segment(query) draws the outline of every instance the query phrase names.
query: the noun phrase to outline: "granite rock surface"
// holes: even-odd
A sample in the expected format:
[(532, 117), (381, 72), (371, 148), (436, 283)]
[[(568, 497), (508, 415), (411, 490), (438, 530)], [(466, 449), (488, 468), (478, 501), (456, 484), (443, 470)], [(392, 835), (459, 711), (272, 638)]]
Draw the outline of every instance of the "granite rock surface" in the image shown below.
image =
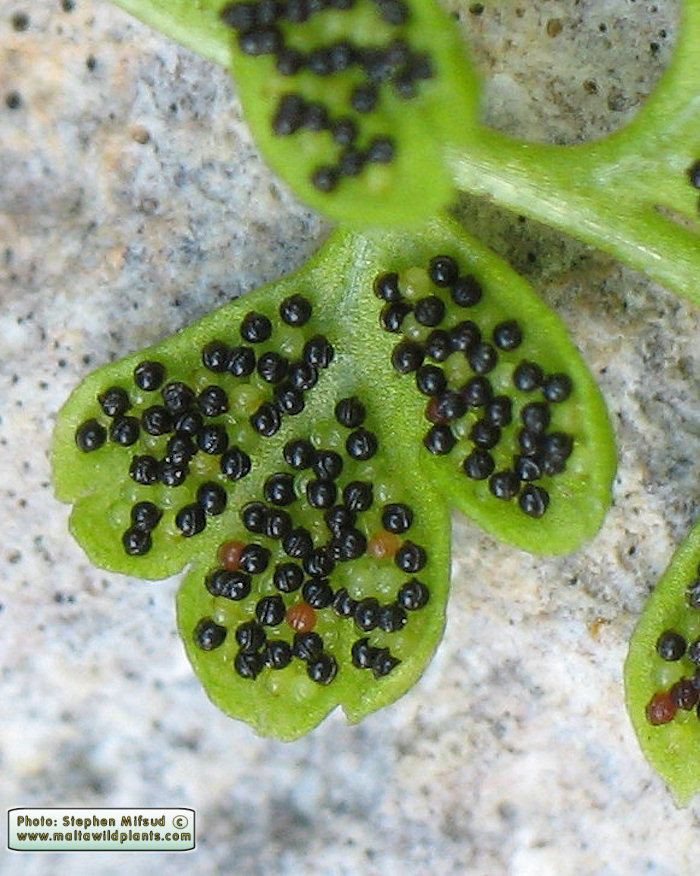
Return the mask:
[[(700, 493), (700, 322), (689, 305), (595, 250), (484, 204), (464, 199), (465, 221), (530, 280), (568, 324), (607, 396), (621, 453), (613, 507), (598, 538), (573, 556), (542, 560), (499, 544), (461, 516), (454, 517), (453, 587), (444, 642), (421, 682), (398, 703), (352, 728), (336, 713), (307, 738), (291, 745), (262, 740), (212, 707), (188, 666), (173, 623), (177, 579), (151, 584), (93, 569), (67, 532), (68, 509), (54, 501), (49, 480), (48, 451), (55, 415), (73, 386), (94, 367), (157, 341), (228, 300), (297, 267), (317, 248), (329, 229), (270, 174), (253, 146), (229, 75), (159, 36), (102, 0), (0, 0), (0, 700), (0, 801), (3, 806), (184, 805), (198, 810), (198, 849), (189, 855), (1, 855), (2, 873), (147, 874), (177, 869), (185, 873), (378, 874), (652, 874), (678, 876), (694, 871), (700, 803), (681, 812), (641, 756), (623, 707), (621, 673), (628, 639), (643, 602), (698, 512)], [(679, 5), (628, 0), (553, 0), (518, 4), (445, 0), (459, 18), (486, 83), (485, 117), (498, 128), (536, 141), (575, 142), (599, 136), (628, 122), (652, 89), (673, 51)]]

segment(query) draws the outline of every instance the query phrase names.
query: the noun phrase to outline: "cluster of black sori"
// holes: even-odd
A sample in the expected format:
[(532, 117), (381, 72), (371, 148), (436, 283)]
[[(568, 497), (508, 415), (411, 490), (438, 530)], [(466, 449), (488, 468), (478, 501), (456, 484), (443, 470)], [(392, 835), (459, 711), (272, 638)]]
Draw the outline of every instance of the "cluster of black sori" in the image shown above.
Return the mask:
[[(516, 320), (505, 320), (494, 327), (491, 342), (483, 338), (479, 326), (472, 320), (462, 321), (447, 330), (439, 327), (447, 316), (448, 307), (439, 295), (428, 295), (411, 304), (402, 296), (397, 273), (384, 273), (375, 280), (375, 294), (386, 303), (380, 316), (385, 331), (399, 333), (406, 316), (411, 313), (419, 324), (433, 329), (423, 343), (403, 339), (392, 353), (392, 365), (399, 374), (414, 374), (418, 390), (429, 399), (425, 418), (432, 423), (424, 438), (425, 447), (435, 455), (448, 455), (458, 443), (451, 425), (471, 412), (480, 412), (468, 435), (472, 448), (462, 463), (463, 471), (472, 480), (488, 480), (491, 493), (501, 500), (518, 499), (519, 506), (525, 514), (538, 519), (545, 514), (549, 505), (549, 493), (534, 482), (545, 476), (552, 476), (563, 472), (573, 449), (573, 437), (563, 432), (548, 432), (551, 419), (550, 405), (567, 401), (573, 389), (571, 378), (561, 373), (546, 375), (537, 363), (522, 360), (513, 372), (513, 388), (524, 393), (541, 392), (542, 399), (525, 404), (520, 412), (521, 426), (517, 438), (519, 446), (511, 469), (496, 471), (492, 451), (501, 441), (503, 429), (512, 423), (513, 403), (509, 395), (496, 395), (487, 375), (495, 369), (499, 361), (499, 353), (516, 351), (523, 341), (523, 329)], [(460, 274), (456, 261), (448, 255), (438, 255), (429, 262), (429, 276), (435, 286), (449, 291), (452, 305), (460, 309), (469, 309), (482, 301), (483, 289), (474, 277)], [(453, 355), (465, 356), (474, 374), (462, 387), (450, 387), (445, 372), (439, 365)]]
[[(235, 3), (225, 8), (222, 14), (223, 21), (237, 30), (240, 50), (250, 56), (275, 55), (277, 72), (284, 76), (292, 76), (304, 71), (323, 77), (340, 74), (352, 68), (362, 70), (365, 80), (355, 85), (350, 97), (349, 113), (333, 119), (324, 103), (306, 100), (300, 93), (290, 92), (282, 96), (273, 116), (272, 129), (277, 136), (289, 136), (299, 131), (328, 131), (339, 148), (336, 164), (316, 167), (310, 179), (318, 191), (327, 192), (334, 190), (342, 178), (359, 176), (368, 163), (390, 163), (395, 157), (396, 143), (390, 136), (376, 136), (361, 147), (358, 142), (359, 134), (358, 119), (374, 111), (379, 104), (381, 88), (385, 85), (401, 98), (408, 100), (418, 95), (420, 82), (433, 76), (432, 64), (427, 53), (413, 51), (404, 39), (394, 39), (385, 46), (362, 47), (345, 40), (304, 53), (289, 46), (280, 27), (281, 22), (296, 24), (305, 22), (315, 14), (327, 10), (351, 10), (355, 5), (354, 0), (261, 0), (254, 2)], [(395, 26), (405, 25), (410, 15), (407, 5), (399, 0), (374, 0), (383, 21)]]
[[(679, 711), (689, 711), (695, 708), (700, 719), (700, 638), (689, 642), (684, 636), (672, 629), (667, 629), (657, 638), (656, 647), (657, 655), (665, 662), (676, 662), (686, 659), (692, 668), (692, 675), (682, 677), (666, 691), (657, 691), (647, 708), (647, 719), (654, 725), (666, 724), (672, 720)], [(700, 610), (700, 566), (698, 566), (696, 577), (686, 589), (686, 603), (691, 609)]]
[[(277, 541), (287, 557), (270, 569), (272, 551), (257, 542), (239, 543), (235, 563), (214, 569), (206, 578), (205, 585), (210, 595), (239, 602), (247, 600), (256, 589), (255, 620), (247, 620), (236, 627), (235, 636), (239, 648), (234, 661), (235, 671), (244, 678), (255, 679), (264, 668), (284, 669), (295, 657), (306, 662), (308, 677), (320, 684), (329, 684), (339, 671), (335, 658), (324, 650), (323, 637), (307, 627), (315, 625), (315, 612), (327, 610), (341, 618), (353, 621), (360, 634), (379, 629), (389, 633), (404, 629), (408, 613), (422, 608), (428, 601), (428, 587), (414, 576), (402, 583), (393, 602), (381, 604), (374, 596), (355, 600), (346, 588), (333, 589), (330, 578), (337, 564), (352, 562), (368, 553), (368, 540), (357, 525), (360, 515), (372, 508), (374, 501), (372, 483), (349, 479), (341, 490), (339, 480), (345, 464), (342, 455), (332, 450), (316, 449), (304, 438), (290, 440), (283, 448), (283, 458), (292, 471), (279, 471), (269, 476), (263, 485), (263, 501), (250, 502), (241, 511), (242, 524), (249, 533)], [(365, 408), (357, 398), (346, 398), (336, 405), (336, 419), (351, 431), (345, 443), (349, 460), (368, 460), (378, 451), (376, 435), (363, 427)], [(400, 662), (387, 647), (373, 647), (365, 635), (353, 644), (349, 658), (356, 668), (371, 670), (376, 678), (387, 676)], [(384, 531), (395, 538), (408, 532), (413, 523), (413, 511), (407, 504), (396, 503), (384, 505), (381, 518)], [(424, 568), (428, 560), (425, 549), (405, 538), (396, 552), (393, 561), (402, 574), (413, 576)], [(316, 545), (309, 529), (296, 525), (290, 511), (295, 507), (312, 507), (323, 517), (328, 533), (327, 541)], [(203, 651), (220, 647), (228, 631), (210, 617), (201, 618), (194, 631), (194, 641)], [(268, 637), (265, 630), (279, 627), (285, 622), (298, 630), (291, 641)], [(307, 482), (305, 500), (296, 495), (293, 472), (312, 471), (314, 477)], [(259, 597), (261, 588), (254, 587), (254, 578), (268, 573), (275, 591)], [(290, 618), (290, 613), (302, 608), (297, 625)]]
[[(228, 394), (221, 385), (213, 383), (197, 393), (183, 381), (167, 381), (166, 369), (161, 362), (148, 360), (137, 364), (132, 376), (134, 385), (147, 396), (159, 393), (160, 401), (135, 408), (128, 390), (113, 385), (97, 396), (102, 415), (83, 422), (76, 431), (76, 443), (83, 452), (94, 452), (109, 442), (125, 447), (135, 447), (142, 433), (165, 438), (161, 459), (149, 453), (132, 455), (129, 470), (130, 477), (138, 484), (177, 487), (185, 482), (190, 472), (190, 463), (198, 452), (219, 457), (221, 474), (229, 481), (237, 481), (249, 474), (252, 464), (247, 452), (230, 444), (228, 432), (221, 420), (230, 408)], [(269, 341), (274, 330), (268, 316), (252, 311), (243, 318), (239, 331), (241, 344), (232, 347), (224, 340), (213, 340), (204, 347), (201, 354), (202, 365), (210, 372), (246, 380), (256, 373), (272, 388), (271, 400), (263, 402), (250, 417), (251, 427), (263, 438), (278, 433), (284, 416), (298, 414), (305, 408), (305, 393), (316, 385), (320, 371), (329, 365), (334, 355), (334, 348), (324, 335), (314, 335), (307, 340), (300, 361), (290, 361), (273, 350), (256, 354), (256, 346)], [(184, 537), (190, 537), (204, 531), (208, 517), (221, 514), (226, 509), (227, 493), (222, 483), (210, 481), (198, 485), (196, 501), (179, 508), (174, 521)], [(151, 503), (137, 503), (132, 510), (131, 526), (123, 534), (122, 542), (126, 553), (137, 556), (146, 554), (152, 547), (152, 533), (163, 513)], [(279, 304), (280, 319), (290, 327), (301, 328), (309, 322), (312, 310), (310, 302), (301, 295), (292, 295)], [(141, 506), (153, 507), (155, 511), (145, 512)]]

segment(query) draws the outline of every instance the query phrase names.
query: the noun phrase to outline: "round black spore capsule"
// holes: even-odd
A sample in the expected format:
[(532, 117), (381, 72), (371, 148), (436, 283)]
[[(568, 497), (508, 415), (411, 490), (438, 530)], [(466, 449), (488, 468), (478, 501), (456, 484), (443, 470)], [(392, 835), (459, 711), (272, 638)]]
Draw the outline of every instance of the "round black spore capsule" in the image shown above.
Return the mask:
[(407, 621), (407, 616), (405, 610), (400, 606), (396, 604), (391, 604), (380, 607), (378, 615), (378, 627), (387, 632), (396, 632), (401, 630), (405, 625)]
[(276, 384), (281, 382), (287, 375), (289, 367), (289, 362), (283, 357), (272, 350), (261, 355), (258, 360), (257, 369), (259, 375), (266, 383)]
[(498, 355), (495, 349), (491, 344), (484, 342), (480, 342), (473, 345), (468, 352), (468, 360), (473, 370), (478, 374), (483, 375), (492, 371), (498, 363)]
[(272, 504), (280, 506), (287, 506), (296, 501), (296, 496), (294, 488), (294, 480), (293, 476), (287, 473), (276, 473), (267, 478), (264, 485), (264, 493), (266, 500)]
[(335, 407), (335, 418), (339, 424), (348, 428), (356, 428), (363, 424), (366, 414), (366, 409), (360, 400), (356, 397), (348, 397), (340, 400)]
[(171, 431), (173, 426), (172, 416), (168, 410), (162, 405), (155, 405), (148, 408), (142, 413), (141, 424), (145, 432), (153, 436), (159, 436), (167, 433)]
[[(328, 111), (325, 105), (319, 102), (308, 102), (305, 107), (302, 121), (303, 127), (309, 130), (317, 132), (327, 129), (330, 125), (330, 121)], [(337, 168), (326, 168), (332, 171), (337, 177)]]
[(288, 666), (292, 658), (292, 649), (290, 644), (283, 640), (275, 640), (268, 642), (263, 656), (266, 664), (275, 670), (279, 670)]
[(521, 420), (525, 428), (530, 431), (539, 434), (545, 432), (549, 425), (551, 420), (551, 416), (549, 408), (546, 403), (536, 402), (525, 405), (521, 411)]
[(311, 466), (315, 458), (315, 452), (313, 447), (309, 441), (304, 439), (294, 439), (286, 443), (283, 449), (283, 456), (288, 465), (298, 471), (305, 470)]
[(205, 368), (216, 373), (223, 373), (228, 371), (231, 359), (231, 350), (228, 345), (221, 341), (215, 340), (205, 345), (202, 351), (202, 362)]
[(201, 391), (197, 399), (197, 404), (202, 414), (207, 417), (216, 417), (228, 411), (229, 407), (227, 394), (220, 386), (214, 385), (210, 385)]
[(309, 504), (313, 507), (319, 509), (326, 509), (332, 507), (335, 503), (337, 495), (337, 488), (334, 482), (329, 480), (310, 480), (306, 487), (306, 494)]
[(540, 434), (528, 429), (521, 429), (518, 434), (518, 442), (521, 452), (525, 455), (533, 455), (540, 452), (543, 438)]
[(483, 294), (483, 290), (479, 282), (472, 275), (466, 275), (458, 278), (451, 286), (451, 297), (455, 304), (461, 307), (472, 307), (479, 303)]
[(474, 449), (465, 459), (463, 463), (463, 470), (468, 477), (474, 480), (484, 480), (492, 474), (495, 468), (495, 463), (492, 456), (485, 449)]
[(238, 31), (247, 31), (253, 28), (257, 24), (256, 13), (256, 5), (251, 2), (234, 2), (222, 9), (220, 16), (224, 24)]
[(700, 639), (697, 639), (688, 645), (687, 654), (688, 657), (694, 664), (699, 665), (700, 663)]
[(517, 349), (522, 342), (523, 337), (522, 330), (518, 322), (514, 320), (507, 320), (496, 325), (493, 332), (493, 339), (496, 346), (503, 351), (511, 351)]
[(297, 50), (287, 47), (282, 47), (277, 53), (276, 64), (276, 68), (280, 75), (287, 76), (291, 76), (296, 74), (303, 68), (305, 61), (303, 54)]
[(398, 343), (392, 352), (391, 362), (394, 368), (399, 374), (405, 374), (418, 370), (423, 361), (423, 351), (420, 345), (412, 341), (405, 340)]
[(303, 567), (307, 574), (313, 578), (318, 578), (330, 575), (335, 567), (335, 561), (332, 555), (332, 550), (328, 545), (314, 548), (303, 560)]
[(544, 378), (543, 372), (540, 366), (535, 363), (528, 361), (523, 361), (515, 369), (513, 375), (513, 383), (516, 389), (525, 392), (531, 392), (541, 386)]
[(346, 529), (353, 527), (356, 521), (356, 515), (343, 505), (336, 505), (325, 513), (324, 518), (329, 531), (336, 536)]
[(340, 175), (348, 177), (354, 177), (360, 174), (365, 165), (366, 161), (365, 153), (353, 147), (346, 147), (340, 155), (338, 168)]
[(256, 605), (256, 616), (260, 624), (264, 626), (278, 626), (284, 620), (285, 614), (285, 605), (281, 596), (277, 595), (263, 597)]
[(378, 443), (375, 434), (363, 428), (359, 428), (351, 433), (346, 440), (345, 444), (346, 450), (349, 456), (356, 460), (366, 461), (374, 456), (378, 448)]
[(477, 408), (485, 406), (493, 399), (493, 390), (491, 384), (488, 379), (482, 376), (472, 377), (462, 388), (461, 391), (469, 408)]
[(492, 425), (500, 428), (504, 428), (512, 422), (512, 402), (510, 398), (506, 396), (496, 396), (488, 404), (484, 413), (484, 419)]
[(372, 665), (373, 674), (376, 679), (387, 676), (401, 661), (392, 654), (388, 648), (381, 648), (375, 656)]
[(251, 575), (262, 574), (267, 568), (270, 560), (271, 552), (267, 548), (255, 543), (247, 544), (241, 553), (239, 562), (240, 568)]
[(424, 583), (414, 578), (404, 583), (400, 588), (397, 594), (397, 602), (399, 606), (408, 611), (413, 611), (418, 610), (425, 606), (429, 599), (429, 593), (428, 589)]
[(449, 331), (450, 341), (450, 345), (453, 352), (466, 352), (481, 340), (481, 333), (478, 327), (473, 321), (465, 320), (456, 325)]
[(236, 446), (229, 449), (222, 455), (220, 465), (221, 471), (229, 480), (234, 481), (240, 480), (250, 472), (252, 464), (250, 457), (246, 452)]
[(316, 683), (323, 685), (327, 685), (331, 683), (337, 674), (338, 668), (336, 661), (331, 655), (323, 653), (308, 662), (307, 669), (307, 673), (310, 679)]
[(456, 439), (450, 427), (445, 425), (434, 425), (426, 434), (423, 441), (424, 445), (429, 451), (435, 455), (445, 455), (449, 454), (456, 444)]
[(139, 422), (136, 418), (127, 416), (119, 417), (114, 420), (110, 429), (110, 438), (113, 442), (123, 446), (131, 446), (138, 440), (140, 432), (140, 427)]
[(253, 680), (257, 677), (264, 667), (264, 659), (262, 655), (258, 653), (250, 651), (239, 651), (236, 655), (234, 661), (234, 668), (237, 674), (243, 678)]
[(218, 455), (223, 454), (228, 447), (229, 441), (228, 435), (225, 428), (221, 425), (217, 424), (206, 424), (200, 431), (197, 436), (197, 443), (200, 450), (209, 455)]
[(470, 431), (469, 436), (470, 440), (478, 447), (487, 450), (494, 448), (500, 442), (501, 432), (498, 427), (493, 426), (484, 420), (479, 420), (474, 423)]
[(348, 528), (340, 532), (333, 541), (333, 547), (336, 557), (342, 562), (347, 562), (357, 559), (363, 555), (367, 548), (367, 541), (365, 535), (355, 528)]
[(375, 137), (370, 142), (368, 146), (366, 156), (368, 161), (374, 163), (386, 164), (391, 162), (394, 158), (396, 154), (396, 146), (394, 141), (388, 137)]
[(296, 327), (300, 327), (306, 324), (310, 319), (312, 312), (312, 307), (310, 301), (297, 293), (284, 299), (280, 304), (279, 311), (282, 321), (291, 326)]
[(700, 579), (689, 586), (686, 591), (686, 602), (690, 608), (696, 609), (700, 609)]
[(353, 616), (357, 605), (357, 602), (350, 595), (346, 588), (342, 588), (336, 592), (332, 605), (335, 612), (342, 618), (349, 618)]
[(161, 393), (165, 406), (171, 414), (178, 415), (193, 406), (195, 401), (195, 396), (193, 390), (183, 382), (175, 381), (168, 384), (162, 388)]
[(249, 376), (253, 373), (256, 363), (255, 353), (251, 347), (240, 346), (232, 349), (228, 369), (233, 376), (241, 378)]
[(197, 449), (193, 441), (189, 436), (181, 434), (175, 434), (169, 438), (166, 447), (166, 461), (175, 465), (182, 466), (186, 465), (196, 453)]
[(687, 644), (684, 637), (672, 630), (665, 630), (659, 637), (656, 644), (656, 649), (658, 654), (663, 660), (671, 662), (679, 660), (685, 655)]
[(417, 322), (422, 325), (430, 327), (434, 327), (440, 324), (444, 318), (445, 314), (445, 306), (442, 300), (436, 296), (428, 296), (417, 301), (414, 307), (414, 315)]
[(569, 398), (573, 389), (573, 384), (570, 377), (563, 373), (556, 373), (546, 377), (542, 387), (542, 391), (545, 398), (548, 402), (555, 403), (561, 403)]
[(111, 387), (97, 397), (102, 409), (106, 416), (113, 418), (125, 414), (130, 406), (130, 400), (127, 392), (122, 387)]
[(688, 177), (691, 185), (700, 190), (700, 160), (693, 163), (688, 170)]
[(342, 117), (333, 122), (331, 128), (331, 132), (333, 139), (338, 145), (345, 146), (351, 145), (356, 139), (358, 131), (356, 123), (350, 117)]
[(316, 452), (312, 466), (314, 473), (321, 479), (334, 480), (339, 477), (343, 469), (343, 461), (341, 455), (332, 450), (320, 450)]
[(273, 575), (273, 582), (276, 588), (284, 593), (290, 593), (296, 591), (302, 586), (304, 578), (304, 574), (300, 566), (294, 563), (283, 563), (276, 566)]
[(438, 255), (430, 260), (429, 269), (429, 275), (432, 282), (439, 287), (448, 287), (452, 285), (457, 281), (459, 269), (457, 263), (452, 257), (445, 255)]
[(164, 461), (158, 464), (158, 480), (165, 486), (171, 488), (181, 486), (186, 480), (189, 473), (189, 466), (186, 464), (177, 464), (172, 462)]
[(432, 359), (437, 362), (444, 362), (452, 352), (450, 334), (444, 330), (436, 329), (430, 333), (425, 342), (424, 348), (425, 356)]
[(250, 422), (253, 429), (259, 434), (264, 437), (272, 437), (279, 429), (281, 425), (281, 417), (279, 411), (271, 404), (267, 402), (263, 402), (258, 409), (250, 418)]
[(308, 661), (316, 657), (322, 653), (323, 649), (323, 642), (320, 636), (314, 632), (307, 632), (305, 633), (296, 633), (294, 637), (292, 649), (295, 656), (303, 660)]
[(238, 571), (228, 571), (220, 568), (206, 578), (205, 585), (211, 595), (235, 601), (241, 601), (249, 596), (252, 588), (251, 579), (248, 574)]
[(413, 511), (408, 505), (400, 503), (393, 503), (384, 506), (382, 513), (382, 524), (385, 530), (397, 534), (402, 534), (408, 530), (411, 526), (413, 521)]
[(372, 506), (373, 500), (373, 489), (371, 483), (356, 481), (352, 481), (346, 485), (343, 491), (343, 500), (346, 507), (351, 511), (355, 513), (366, 511)]
[(305, 407), (305, 403), (302, 391), (296, 389), (286, 382), (276, 387), (274, 395), (274, 404), (282, 414), (293, 416), (302, 412)]
[(206, 525), (206, 520), (204, 511), (199, 504), (191, 504), (185, 506), (178, 511), (175, 518), (176, 525), (184, 537), (191, 537), (203, 531)]
[(162, 516), (162, 512), (154, 503), (147, 501), (135, 503), (131, 510), (131, 522), (133, 527), (138, 530), (144, 532), (150, 532), (156, 527)]
[(220, 515), (225, 510), (227, 503), (227, 494), (224, 488), (219, 484), (212, 482), (207, 482), (199, 486), (197, 493), (197, 501), (208, 515), (215, 516)]
[(402, 300), (402, 296), (399, 287), (399, 281), (398, 274), (393, 272), (378, 275), (374, 282), (374, 294), (379, 298), (389, 303), (394, 303)]
[(573, 451), (573, 439), (570, 435), (560, 432), (553, 432), (549, 434), (541, 437), (541, 445), (542, 451), (546, 458), (558, 458), (564, 460), (568, 459)]
[(254, 621), (248, 621), (239, 625), (235, 633), (236, 641), (242, 650), (247, 651), (258, 651), (264, 647), (266, 643), (266, 634), (262, 626)]
[(368, 632), (376, 628), (378, 622), (379, 608), (379, 604), (377, 599), (373, 597), (368, 597), (358, 601), (354, 614), (354, 620), (357, 627), (364, 632)]
[(304, 599), (312, 608), (320, 610), (331, 605), (333, 601), (334, 595), (333, 591), (327, 579), (323, 578), (311, 578), (303, 585), (302, 594)]
[(519, 506), (524, 513), (533, 518), (538, 519), (542, 517), (546, 512), (549, 505), (549, 495), (547, 491), (540, 487), (529, 483), (522, 491), (518, 499)]
[(133, 374), (135, 384), (141, 389), (145, 391), (155, 391), (161, 386), (165, 377), (165, 369), (161, 363), (153, 361), (147, 360), (138, 364), (135, 368)]
[(302, 527), (294, 528), (282, 541), (282, 547), (286, 554), (294, 559), (302, 559), (309, 555), (313, 549), (313, 542), (310, 533)]
[(422, 365), (416, 373), (416, 385), (419, 391), (423, 394), (430, 397), (438, 395), (444, 392), (447, 386), (447, 380), (442, 369), (434, 365)]
[(195, 410), (187, 410), (181, 414), (175, 419), (174, 426), (175, 432), (180, 435), (195, 436), (203, 426), (203, 419), (201, 414)]
[(159, 477), (159, 463), (153, 456), (147, 455), (141, 456), (134, 456), (130, 466), (129, 473), (132, 479), (137, 483), (144, 485), (150, 485), (156, 483)]
[(467, 403), (462, 393), (452, 390), (446, 390), (438, 399), (436, 410), (437, 417), (441, 420), (450, 422), (459, 419), (467, 412)]
[(296, 362), (291, 365), (288, 372), (288, 380), (290, 385), (295, 389), (301, 391), (307, 391), (315, 386), (318, 380), (318, 370), (315, 366), (305, 362)]
[(317, 368), (327, 368), (333, 360), (334, 354), (334, 348), (325, 336), (321, 335), (316, 335), (307, 341), (303, 350), (303, 358), (306, 363)]
[(493, 474), (489, 480), (489, 488), (491, 492), (496, 498), (504, 500), (510, 500), (516, 496), (520, 487), (520, 482), (515, 472), (509, 470), (505, 470)]
[(408, 540), (401, 545), (394, 558), (396, 566), (404, 572), (410, 574), (420, 571), (425, 565), (427, 561), (427, 556), (425, 550), (420, 546)]
[(227, 633), (226, 628), (216, 623), (210, 618), (202, 618), (198, 623), (194, 630), (193, 637), (195, 644), (202, 650), (207, 651), (211, 651), (221, 646), (225, 640)]
[(247, 342), (255, 344), (265, 342), (270, 338), (272, 331), (272, 326), (269, 317), (251, 310), (244, 318), (240, 327), (240, 334), (242, 339)]
[(337, 168), (327, 165), (316, 168), (311, 177), (311, 181), (316, 189), (324, 193), (328, 193), (334, 190), (337, 186), (340, 180), (340, 174)]
[(152, 538), (150, 532), (132, 527), (125, 531), (122, 537), (122, 544), (126, 553), (131, 556), (141, 556), (146, 554), (152, 548)]
[(269, 539), (280, 540), (292, 531), (293, 526), (291, 517), (288, 513), (277, 508), (269, 509), (266, 519), (265, 534)]
[(250, 532), (258, 534), (264, 534), (266, 529), (266, 524), (268, 512), (267, 508), (261, 502), (252, 502), (245, 505), (241, 512), (241, 519), (246, 529)]
[(358, 113), (370, 113), (376, 108), (379, 97), (379, 92), (377, 87), (371, 83), (364, 83), (355, 87), (351, 95), (351, 105)]
[(351, 649), (351, 657), (353, 666), (359, 669), (371, 669), (379, 649), (371, 647), (367, 637), (356, 640)]
[(107, 434), (106, 429), (94, 419), (90, 419), (81, 424), (77, 430), (75, 436), (76, 443), (79, 449), (83, 452), (91, 452), (96, 450), (103, 446), (106, 440)]
[(541, 458), (537, 455), (530, 456), (520, 455), (514, 458), (514, 470), (517, 477), (524, 482), (529, 482), (537, 480), (542, 477), (543, 471)]
[(411, 307), (403, 301), (397, 301), (385, 305), (380, 314), (380, 324), (384, 330), (392, 333), (396, 333), (400, 332), (403, 321), (407, 315), (411, 312)]

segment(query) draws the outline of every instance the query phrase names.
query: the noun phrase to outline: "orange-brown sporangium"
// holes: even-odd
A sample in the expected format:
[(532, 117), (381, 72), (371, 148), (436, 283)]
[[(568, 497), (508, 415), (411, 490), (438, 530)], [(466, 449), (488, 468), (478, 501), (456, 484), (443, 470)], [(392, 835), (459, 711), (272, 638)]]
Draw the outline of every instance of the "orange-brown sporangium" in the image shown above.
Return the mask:
[(317, 617), (316, 612), (307, 602), (300, 602), (290, 607), (286, 613), (286, 620), (290, 627), (296, 631), (302, 633), (312, 631), (316, 625)]

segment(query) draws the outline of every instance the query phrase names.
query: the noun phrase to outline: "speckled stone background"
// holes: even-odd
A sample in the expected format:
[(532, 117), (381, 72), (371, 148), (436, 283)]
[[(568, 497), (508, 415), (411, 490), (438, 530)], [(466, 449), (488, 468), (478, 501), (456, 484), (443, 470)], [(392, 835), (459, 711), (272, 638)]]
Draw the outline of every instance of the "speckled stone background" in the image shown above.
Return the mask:
[[(269, 174), (254, 148), (228, 74), (180, 49), (101, 0), (0, 0), (0, 648), (1, 652), (0, 799), (1, 805), (184, 805), (198, 809), (198, 851), (187, 855), (22, 855), (0, 851), (2, 873), (148, 874), (157, 872), (323, 874), (684, 874), (696, 871), (700, 804), (680, 812), (638, 750), (622, 704), (621, 671), (628, 638), (646, 596), (697, 513), (700, 494), (699, 313), (606, 256), (536, 225), (465, 199), (465, 216), (481, 235), (529, 278), (569, 324), (607, 396), (621, 449), (615, 504), (598, 539), (572, 557), (540, 560), (494, 542), (463, 517), (454, 518), (454, 583), (444, 641), (421, 683), (399, 703), (351, 729), (337, 713), (307, 738), (290, 746), (261, 740), (211, 706), (188, 667), (174, 628), (175, 580), (148, 584), (92, 568), (67, 533), (68, 510), (51, 497), (47, 451), (56, 412), (72, 387), (95, 366), (158, 340), (219, 304), (297, 266), (316, 249), (328, 229)], [(486, 115), (495, 126), (530, 139), (572, 143), (624, 125), (643, 102), (669, 59), (676, 31), (678, 3), (623, 0), (555, 0), (473, 4), (451, 0), (485, 79)]]

